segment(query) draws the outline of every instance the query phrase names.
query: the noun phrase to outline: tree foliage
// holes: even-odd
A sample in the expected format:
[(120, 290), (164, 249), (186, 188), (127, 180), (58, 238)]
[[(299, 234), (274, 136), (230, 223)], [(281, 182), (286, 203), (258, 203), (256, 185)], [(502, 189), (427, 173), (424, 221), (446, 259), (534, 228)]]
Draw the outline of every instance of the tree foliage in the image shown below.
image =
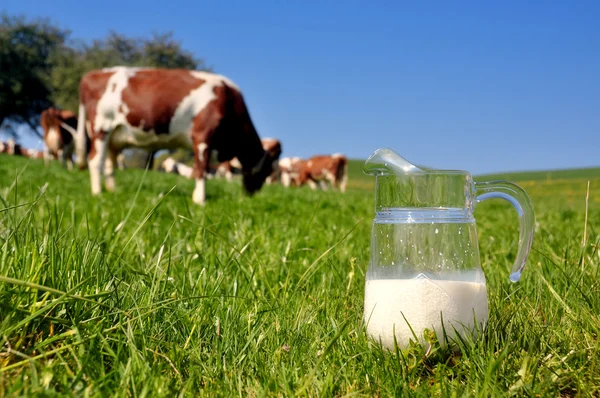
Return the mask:
[(28, 21), (21, 17), (14, 17), (3, 14), (0, 20), (0, 128), (7, 128), (12, 125), (27, 123), (34, 131), (38, 124), (40, 112), (49, 106), (53, 106), (78, 112), (79, 81), (85, 73), (91, 70), (118, 65), (195, 69), (200, 70), (209, 70), (204, 61), (182, 47), (174, 37), (172, 32), (154, 34), (147, 38), (132, 38), (113, 31), (104, 38), (87, 43), (71, 38), (71, 32), (57, 27), (45, 20)]
[(91, 44), (83, 44), (73, 45), (56, 54), (56, 66), (52, 72), (52, 101), (60, 107), (77, 111), (79, 82), (82, 76), (88, 71), (95, 69), (119, 65), (195, 69), (208, 70), (203, 61), (181, 47), (180, 43), (174, 40), (172, 33), (160, 34), (155, 34), (149, 39), (130, 38), (116, 32), (111, 32), (104, 40), (94, 40)]
[(53, 54), (60, 52), (69, 35), (69, 31), (58, 28), (43, 19), (30, 22), (21, 17), (10, 17), (4, 14), (0, 18), (0, 127), (4, 125), (13, 132), (9, 127), (19, 124), (27, 124), (35, 131), (39, 118), (40, 112), (51, 104), (52, 87), (49, 83), (49, 77), (54, 66), (51, 61)]

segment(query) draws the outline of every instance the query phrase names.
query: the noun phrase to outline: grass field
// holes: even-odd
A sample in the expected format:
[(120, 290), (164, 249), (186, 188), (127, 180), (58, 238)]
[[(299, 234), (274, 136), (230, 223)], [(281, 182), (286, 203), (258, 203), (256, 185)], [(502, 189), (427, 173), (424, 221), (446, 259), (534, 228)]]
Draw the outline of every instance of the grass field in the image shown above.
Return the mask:
[[(350, 190), (345, 194), (268, 186), (253, 198), (243, 196), (239, 183), (208, 181), (208, 204), (204, 209), (191, 204), (192, 182), (173, 175), (131, 169), (117, 174), (117, 192), (90, 197), (88, 172), (66, 172), (56, 163), (45, 169), (42, 162), (0, 155), (0, 388), (0, 396), (28, 395), (145, 396), (404, 396), (410, 394), (429, 396), (598, 396), (600, 392), (600, 281), (599, 277), (600, 169), (512, 176), (530, 193), (536, 213), (536, 235), (522, 281), (514, 285), (507, 279), (518, 241), (518, 218), (511, 206), (501, 201), (483, 201), (476, 210), (482, 266), (487, 276), (490, 317), (485, 335), (476, 342), (460, 344), (457, 352), (436, 345), (427, 353), (420, 345), (394, 354), (384, 351), (366, 336), (362, 321), (364, 280), (368, 262), (373, 205), (371, 180), (358, 174), (359, 162), (351, 162)], [(586, 228), (586, 192), (590, 180)]]

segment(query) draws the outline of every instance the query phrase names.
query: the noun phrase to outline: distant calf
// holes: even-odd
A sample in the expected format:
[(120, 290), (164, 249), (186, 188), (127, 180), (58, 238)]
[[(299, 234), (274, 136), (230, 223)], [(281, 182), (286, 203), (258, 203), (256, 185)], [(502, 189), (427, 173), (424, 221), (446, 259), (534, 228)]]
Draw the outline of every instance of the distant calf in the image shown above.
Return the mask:
[(273, 160), (272, 169), (273, 169), (272, 174), (268, 176), (265, 182), (266, 184), (270, 184), (274, 182), (279, 180), (280, 176), (279, 167), (279, 159), (282, 152), (282, 146), (280, 141), (276, 139), (272, 138), (265, 138), (260, 140), (264, 150), (269, 153)]
[(22, 154), (22, 149), (21, 145), (16, 143), (13, 139), (9, 139), (6, 143), (2, 142), (0, 142), (0, 153), (4, 153), (10, 155), (14, 155), (21, 156)]
[[(272, 161), (272, 173), (266, 178), (265, 183), (270, 184), (279, 179), (279, 170), (278, 166), (279, 160), (282, 150), (282, 146), (279, 140), (271, 138), (261, 139), (261, 144), (266, 153), (268, 153)], [(242, 166), (237, 158), (234, 158), (228, 161), (222, 162), (211, 168), (208, 174), (211, 178), (213, 176), (217, 178), (224, 178), (228, 181), (232, 181), (233, 175), (241, 174)]]
[(40, 151), (32, 149), (23, 148), (20, 144), (16, 143), (13, 139), (9, 139), (6, 143), (0, 141), (0, 153), (3, 153), (11, 155), (20, 156), (26, 157), (34, 159), (42, 159), (44, 154)]
[(310, 187), (314, 190), (319, 186), (324, 190), (328, 190), (329, 184), (333, 188), (345, 193), (347, 182), (347, 158), (341, 154), (335, 154), (331, 155), (321, 155), (311, 157), (303, 166), (298, 179), (300, 184), (308, 183)]
[(70, 171), (73, 167), (74, 139), (77, 133), (77, 118), (75, 114), (68, 110), (62, 110), (50, 108), (43, 111), (40, 116), (40, 123), (44, 132), (44, 142), (45, 146), (44, 153), (44, 157), (47, 165), (50, 159), (60, 160), (65, 167), (66, 165)]
[(177, 161), (171, 157), (167, 157), (161, 164), (162, 168), (168, 173), (178, 174), (187, 178), (191, 180), (193, 173), (193, 168), (182, 163)]
[(301, 186), (300, 177), (307, 162), (299, 157), (286, 157), (279, 160), (278, 167), (280, 175), (280, 181), (282, 185), (286, 187), (295, 186)]
[(21, 155), (28, 158), (35, 159), (45, 159), (45, 155), (43, 151), (38, 151), (40, 150), (22, 148), (21, 151)]

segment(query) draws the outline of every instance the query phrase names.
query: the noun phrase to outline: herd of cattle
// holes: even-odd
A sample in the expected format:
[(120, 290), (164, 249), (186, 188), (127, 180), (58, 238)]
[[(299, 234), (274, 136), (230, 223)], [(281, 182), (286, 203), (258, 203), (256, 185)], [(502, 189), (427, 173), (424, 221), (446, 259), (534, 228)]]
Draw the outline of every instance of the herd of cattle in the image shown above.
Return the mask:
[(260, 190), (263, 184), (280, 183), (286, 187), (308, 185), (313, 189), (330, 187), (345, 192), (347, 180), (347, 158), (341, 154), (315, 156), (309, 159), (294, 157), (281, 158), (282, 145), (279, 140), (269, 138), (261, 139), (254, 127), (240, 89), (232, 81), (221, 75), (206, 72), (176, 69), (114, 67), (89, 72), (80, 80), (79, 113), (51, 108), (41, 113), (40, 121), (44, 134), (44, 152), (27, 149), (12, 141), (0, 144), (0, 152), (45, 160), (46, 164), (53, 159), (61, 161), (65, 167), (72, 169), (74, 153), (80, 170), (89, 168), (92, 194), (101, 194), (103, 177), (106, 190), (115, 190), (114, 167), (124, 168), (123, 151), (128, 148), (141, 148), (152, 152), (182, 148), (194, 151), (194, 161), (191, 167), (168, 157), (161, 164), (161, 169), (196, 180), (192, 200), (201, 206), (206, 200), (205, 179), (219, 177), (231, 180), (234, 175), (241, 175), (245, 192), (252, 194)]

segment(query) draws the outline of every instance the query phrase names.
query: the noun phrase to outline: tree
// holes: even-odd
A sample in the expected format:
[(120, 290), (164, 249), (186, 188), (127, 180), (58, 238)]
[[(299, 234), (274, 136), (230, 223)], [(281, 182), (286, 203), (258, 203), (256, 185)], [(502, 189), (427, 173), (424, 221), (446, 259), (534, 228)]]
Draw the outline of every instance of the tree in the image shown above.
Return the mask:
[(51, 98), (59, 107), (76, 111), (78, 106), (79, 81), (84, 74), (91, 70), (118, 65), (195, 69), (200, 70), (210, 70), (203, 61), (181, 47), (180, 43), (174, 40), (173, 33), (155, 34), (149, 39), (143, 39), (129, 38), (116, 32), (111, 32), (104, 40), (95, 40), (91, 44), (75, 43), (71, 46), (55, 53), (53, 61), (54, 67), (51, 74)]
[(49, 78), (53, 65), (50, 61), (53, 54), (61, 49), (69, 36), (70, 32), (54, 26), (45, 20), (26, 21), (23, 17), (10, 17), (3, 13), (0, 17), (0, 128), (4, 128), (14, 135), (13, 125), (27, 124), (35, 134), (39, 135), (36, 129), (41, 111), (51, 105), (51, 89), (49, 85)]
[(211, 70), (205, 64), (203, 60), (197, 58), (190, 52), (182, 49), (180, 43), (174, 40), (172, 32), (162, 34), (154, 34), (150, 40), (141, 41), (141, 54), (142, 52), (141, 64), (147, 66), (171, 68), (178, 68), (202, 70)]

